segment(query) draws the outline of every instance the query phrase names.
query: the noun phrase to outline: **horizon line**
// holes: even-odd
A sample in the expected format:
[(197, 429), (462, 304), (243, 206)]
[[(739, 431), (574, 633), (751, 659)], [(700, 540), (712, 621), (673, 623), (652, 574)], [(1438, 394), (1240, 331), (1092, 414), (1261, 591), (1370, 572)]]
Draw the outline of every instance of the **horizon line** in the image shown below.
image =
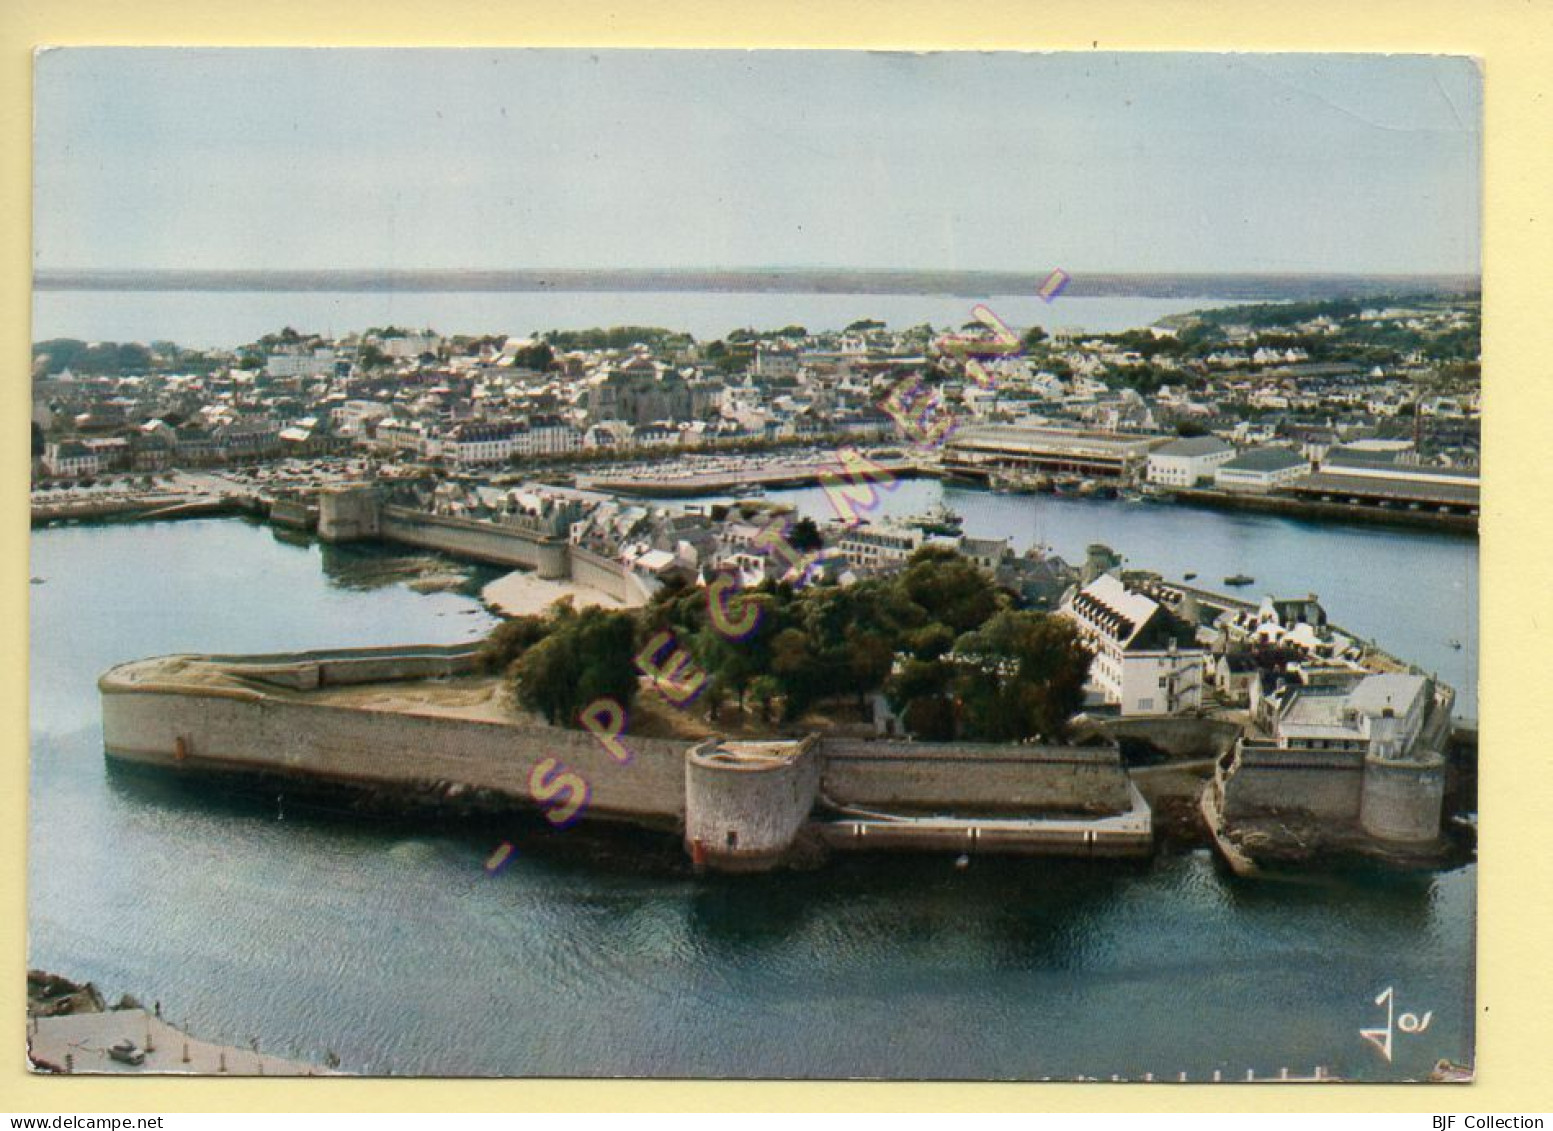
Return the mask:
[(998, 269), (762, 266), (758, 267), (491, 267), (129, 268), (44, 267), (33, 270), (33, 289), (54, 291), (137, 290), (235, 290), (368, 292), (390, 290), (460, 291), (687, 291), (990, 295), (1036, 291), (1059, 270), (1070, 278), (1065, 292), (1071, 297), (1285, 297), (1317, 291), (1358, 295), (1411, 286), (1430, 291), (1481, 291), (1481, 272), (1279, 271), (1115, 271), (1075, 272), (1061, 268), (1038, 271)]

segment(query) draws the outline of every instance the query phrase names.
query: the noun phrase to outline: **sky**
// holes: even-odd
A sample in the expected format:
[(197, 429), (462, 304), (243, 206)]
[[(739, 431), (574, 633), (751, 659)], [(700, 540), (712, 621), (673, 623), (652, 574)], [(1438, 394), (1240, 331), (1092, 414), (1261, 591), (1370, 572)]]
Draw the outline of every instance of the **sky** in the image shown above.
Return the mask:
[(136, 269), (806, 267), (1118, 272), (1477, 273), (1480, 253), (1482, 77), (1472, 60), (1448, 56), (628, 51), (70, 49), (38, 54), (35, 73), (34, 266), (42, 268)]

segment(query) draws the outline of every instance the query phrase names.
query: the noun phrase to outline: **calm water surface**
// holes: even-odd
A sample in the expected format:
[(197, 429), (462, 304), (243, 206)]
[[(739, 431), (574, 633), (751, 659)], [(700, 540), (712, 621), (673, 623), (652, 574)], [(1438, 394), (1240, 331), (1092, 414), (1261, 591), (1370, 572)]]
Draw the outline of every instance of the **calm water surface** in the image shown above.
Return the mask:
[[(1440, 1055), (1470, 1060), (1474, 868), (1405, 880), (1364, 873), (1266, 887), (1230, 881), (1204, 852), (1130, 866), (987, 859), (960, 873), (945, 858), (841, 859), (820, 873), (725, 879), (689, 876), (673, 843), (628, 839), (603, 852), (579, 828), (555, 838), (531, 827), (438, 830), (377, 823), (260, 800), (223, 799), (164, 778), (110, 771), (103, 759), (96, 676), (119, 660), (179, 650), (237, 651), (472, 638), (492, 622), (470, 596), (409, 591), (410, 559), (389, 553), (289, 544), (241, 520), (54, 530), (34, 533), (32, 594), (30, 963), (155, 1001), (199, 1035), (319, 1060), (333, 1050), (348, 1071), (422, 1073), (965, 1077), (1022, 1078), (1299, 1070), (1322, 1064), (1347, 1077), (1420, 1076)], [(1466, 603), (1475, 584), (1475, 552), (1411, 535), (1264, 527), (1233, 516), (1136, 510), (1105, 527), (1121, 552), (1164, 568), (1238, 569), (1319, 589), (1340, 620), (1388, 628), (1372, 601), (1388, 538), (1408, 568), (1386, 584), (1448, 595), (1470, 557), (1469, 588), (1441, 614)], [(1357, 1034), (1380, 1019), (1370, 1000), (1390, 984), (1404, 1009), (1435, 1011), (1428, 1033), (1400, 1039), (1390, 1067)], [(1095, 536), (1079, 513), (1043, 500), (1025, 536), (1071, 553)], [(966, 501), (971, 531), (986, 534), (1009, 501), (979, 495)], [(522, 848), (513, 865), (493, 879), (480, 866), (496, 841), (511, 834)], [(1186, 522), (1196, 542), (1167, 551), (1144, 525)]]

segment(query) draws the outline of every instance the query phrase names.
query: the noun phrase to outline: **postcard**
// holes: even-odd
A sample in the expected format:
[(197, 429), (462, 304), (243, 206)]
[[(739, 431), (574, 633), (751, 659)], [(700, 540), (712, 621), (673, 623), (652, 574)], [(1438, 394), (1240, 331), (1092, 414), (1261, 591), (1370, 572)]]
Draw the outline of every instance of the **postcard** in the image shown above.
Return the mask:
[(27, 1053), (36, 1074), (1245, 1082), (1462, 1081), (1474, 1076), (1483, 72), (1471, 57), (1418, 55), (632, 50), (60, 48), (36, 56)]

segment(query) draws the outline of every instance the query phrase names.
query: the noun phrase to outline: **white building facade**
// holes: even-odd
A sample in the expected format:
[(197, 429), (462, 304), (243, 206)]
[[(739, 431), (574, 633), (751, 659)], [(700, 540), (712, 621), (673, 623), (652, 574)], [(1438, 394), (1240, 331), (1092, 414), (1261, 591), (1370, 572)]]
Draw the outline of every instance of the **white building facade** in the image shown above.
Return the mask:
[(1309, 463), (1301, 454), (1287, 449), (1266, 448), (1246, 452), (1223, 464), (1215, 471), (1214, 484), (1219, 490), (1253, 493), (1264, 493), (1297, 480), (1309, 473)]
[(1147, 482), (1169, 487), (1192, 488), (1203, 482), (1212, 483), (1216, 470), (1235, 457), (1235, 449), (1229, 444), (1214, 437), (1192, 437), (1171, 442), (1151, 452), (1148, 457)]
[(1155, 600), (1130, 588), (1112, 574), (1102, 574), (1065, 603), (1060, 612), (1075, 622), (1094, 654), (1089, 679), (1106, 703), (1118, 707), (1122, 716), (1170, 715), (1202, 706), (1206, 652), (1197, 646), (1181, 642), (1174, 617)]

